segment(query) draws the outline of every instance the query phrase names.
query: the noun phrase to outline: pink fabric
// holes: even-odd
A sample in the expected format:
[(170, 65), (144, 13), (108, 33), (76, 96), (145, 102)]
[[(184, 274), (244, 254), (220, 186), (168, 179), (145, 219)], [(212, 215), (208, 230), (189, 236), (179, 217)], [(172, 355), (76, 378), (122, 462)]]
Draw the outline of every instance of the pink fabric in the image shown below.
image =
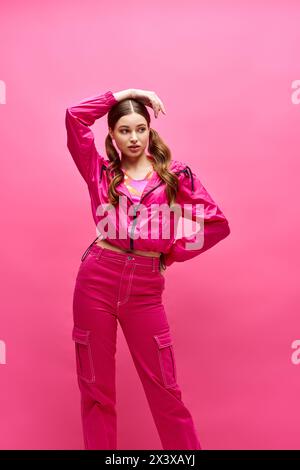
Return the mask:
[(134, 203), (138, 203), (139, 202), (144, 189), (146, 186), (148, 181), (151, 177), (153, 172), (153, 170), (149, 170), (149, 171), (146, 176), (142, 179), (136, 179), (129, 176), (125, 170), (123, 170), (124, 174), (124, 183), (128, 190)]
[[(199, 220), (199, 215), (204, 221), (204, 226), (196, 233), (185, 235), (178, 239), (176, 237), (179, 218), (175, 218), (174, 212), (167, 213), (166, 208), (168, 202), (164, 182), (155, 171), (147, 182), (140, 199), (143, 206), (136, 205), (123, 180), (116, 188), (121, 197), (126, 198), (118, 206), (115, 211), (107, 211), (103, 208), (108, 204), (109, 171), (109, 161), (104, 159), (96, 150), (93, 133), (90, 127), (97, 119), (105, 115), (118, 102), (110, 90), (100, 95), (87, 98), (79, 103), (69, 107), (66, 112), (67, 146), (80, 172), (87, 184), (91, 199), (92, 213), (100, 238), (104, 238), (113, 245), (127, 251), (138, 250), (161, 252), (165, 266), (170, 266), (174, 261), (182, 262), (192, 258), (202, 253), (229, 235), (230, 231), (228, 222), (221, 210), (209, 194), (199, 179), (185, 163), (175, 160), (169, 161), (169, 170), (175, 173), (178, 177), (179, 182), (176, 203), (180, 209), (185, 219)], [(195, 247), (198, 239), (198, 232), (203, 239), (203, 244), (199, 247)], [(153, 207), (163, 207), (167, 218)], [(196, 205), (204, 205), (203, 217)], [(106, 227), (110, 228), (107, 233)], [(110, 177), (114, 176), (112, 171)]]
[(163, 449), (184, 449), (197, 450), (201, 448), (191, 415), (184, 403), (177, 379), (174, 343), (164, 307), (162, 303), (162, 294), (165, 287), (165, 278), (159, 271), (159, 258), (116, 252), (93, 244), (80, 264), (75, 286), (73, 300), (73, 313), (74, 321), (73, 336), (76, 354), (78, 383), (81, 393), (81, 411), (85, 449), (117, 449), (116, 380), (115, 374), (116, 370), (115, 356), (116, 350), (117, 326), (121, 326), (136, 368), (144, 389)]

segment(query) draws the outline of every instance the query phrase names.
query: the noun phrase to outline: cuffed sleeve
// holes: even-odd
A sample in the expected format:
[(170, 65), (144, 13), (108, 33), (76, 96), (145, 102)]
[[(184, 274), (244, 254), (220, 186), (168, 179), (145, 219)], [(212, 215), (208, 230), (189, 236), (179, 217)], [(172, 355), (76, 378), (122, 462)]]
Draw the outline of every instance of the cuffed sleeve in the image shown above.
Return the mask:
[(105, 160), (96, 150), (94, 139), (94, 135), (90, 127), (94, 123), (96, 119), (100, 118), (106, 114), (114, 104), (118, 102), (111, 91), (108, 91), (103, 94), (87, 98), (76, 104), (67, 108), (65, 118), (65, 122), (67, 133), (67, 146), (79, 171), (87, 183), (88, 183), (94, 167), (100, 160)]
[(182, 262), (195, 257), (207, 250), (229, 235), (230, 231), (228, 222), (221, 210), (214, 201), (203, 185), (198, 177), (189, 169), (191, 174), (182, 173), (179, 178), (179, 189), (177, 193), (176, 203), (181, 206), (181, 217), (195, 221), (198, 226), (198, 231), (191, 236), (188, 236), (175, 240), (168, 253), (164, 254), (164, 261), (166, 266), (170, 266), (174, 262)]

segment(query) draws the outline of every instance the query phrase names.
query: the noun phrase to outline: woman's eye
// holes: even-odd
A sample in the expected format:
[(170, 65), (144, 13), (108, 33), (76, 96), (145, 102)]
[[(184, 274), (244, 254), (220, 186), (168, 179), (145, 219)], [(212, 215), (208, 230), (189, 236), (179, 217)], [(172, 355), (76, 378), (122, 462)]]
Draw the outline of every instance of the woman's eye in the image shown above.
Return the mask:
[[(125, 129), (124, 129), (120, 131), (122, 132), (120, 133), (126, 132), (127, 134), (127, 130)], [(147, 129), (143, 128), (138, 129), (144, 132), (144, 131)]]

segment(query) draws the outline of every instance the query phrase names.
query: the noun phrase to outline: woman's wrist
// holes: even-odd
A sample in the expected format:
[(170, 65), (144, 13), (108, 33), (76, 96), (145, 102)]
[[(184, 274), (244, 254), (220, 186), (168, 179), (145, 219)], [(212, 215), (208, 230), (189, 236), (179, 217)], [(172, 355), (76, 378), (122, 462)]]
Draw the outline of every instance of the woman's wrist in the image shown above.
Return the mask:
[(132, 89), (126, 89), (121, 91), (113, 93), (114, 96), (117, 101), (121, 101), (125, 99), (128, 99), (133, 97), (132, 94)]

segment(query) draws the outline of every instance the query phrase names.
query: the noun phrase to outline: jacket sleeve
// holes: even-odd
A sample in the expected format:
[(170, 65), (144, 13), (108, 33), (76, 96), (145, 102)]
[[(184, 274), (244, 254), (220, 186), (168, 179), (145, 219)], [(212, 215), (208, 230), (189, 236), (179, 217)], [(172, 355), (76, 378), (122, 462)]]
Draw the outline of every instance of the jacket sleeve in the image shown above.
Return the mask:
[(171, 247), (168, 253), (164, 254), (165, 265), (170, 266), (174, 261), (182, 262), (195, 257), (207, 250), (229, 235), (230, 231), (228, 222), (224, 215), (207, 191), (197, 176), (187, 167), (189, 171), (180, 175), (179, 180), (179, 188), (177, 194), (176, 202), (180, 207), (180, 212), (183, 222), (187, 219), (194, 220), (198, 225), (197, 232), (190, 236), (184, 236), (176, 240)]
[(103, 94), (87, 98), (76, 104), (67, 108), (65, 118), (65, 122), (67, 133), (67, 146), (79, 171), (87, 183), (93, 170), (99, 159), (103, 161), (103, 157), (99, 155), (95, 147), (94, 136), (90, 126), (94, 123), (96, 119), (100, 118), (106, 114), (114, 104), (118, 102), (111, 91), (108, 91)]

